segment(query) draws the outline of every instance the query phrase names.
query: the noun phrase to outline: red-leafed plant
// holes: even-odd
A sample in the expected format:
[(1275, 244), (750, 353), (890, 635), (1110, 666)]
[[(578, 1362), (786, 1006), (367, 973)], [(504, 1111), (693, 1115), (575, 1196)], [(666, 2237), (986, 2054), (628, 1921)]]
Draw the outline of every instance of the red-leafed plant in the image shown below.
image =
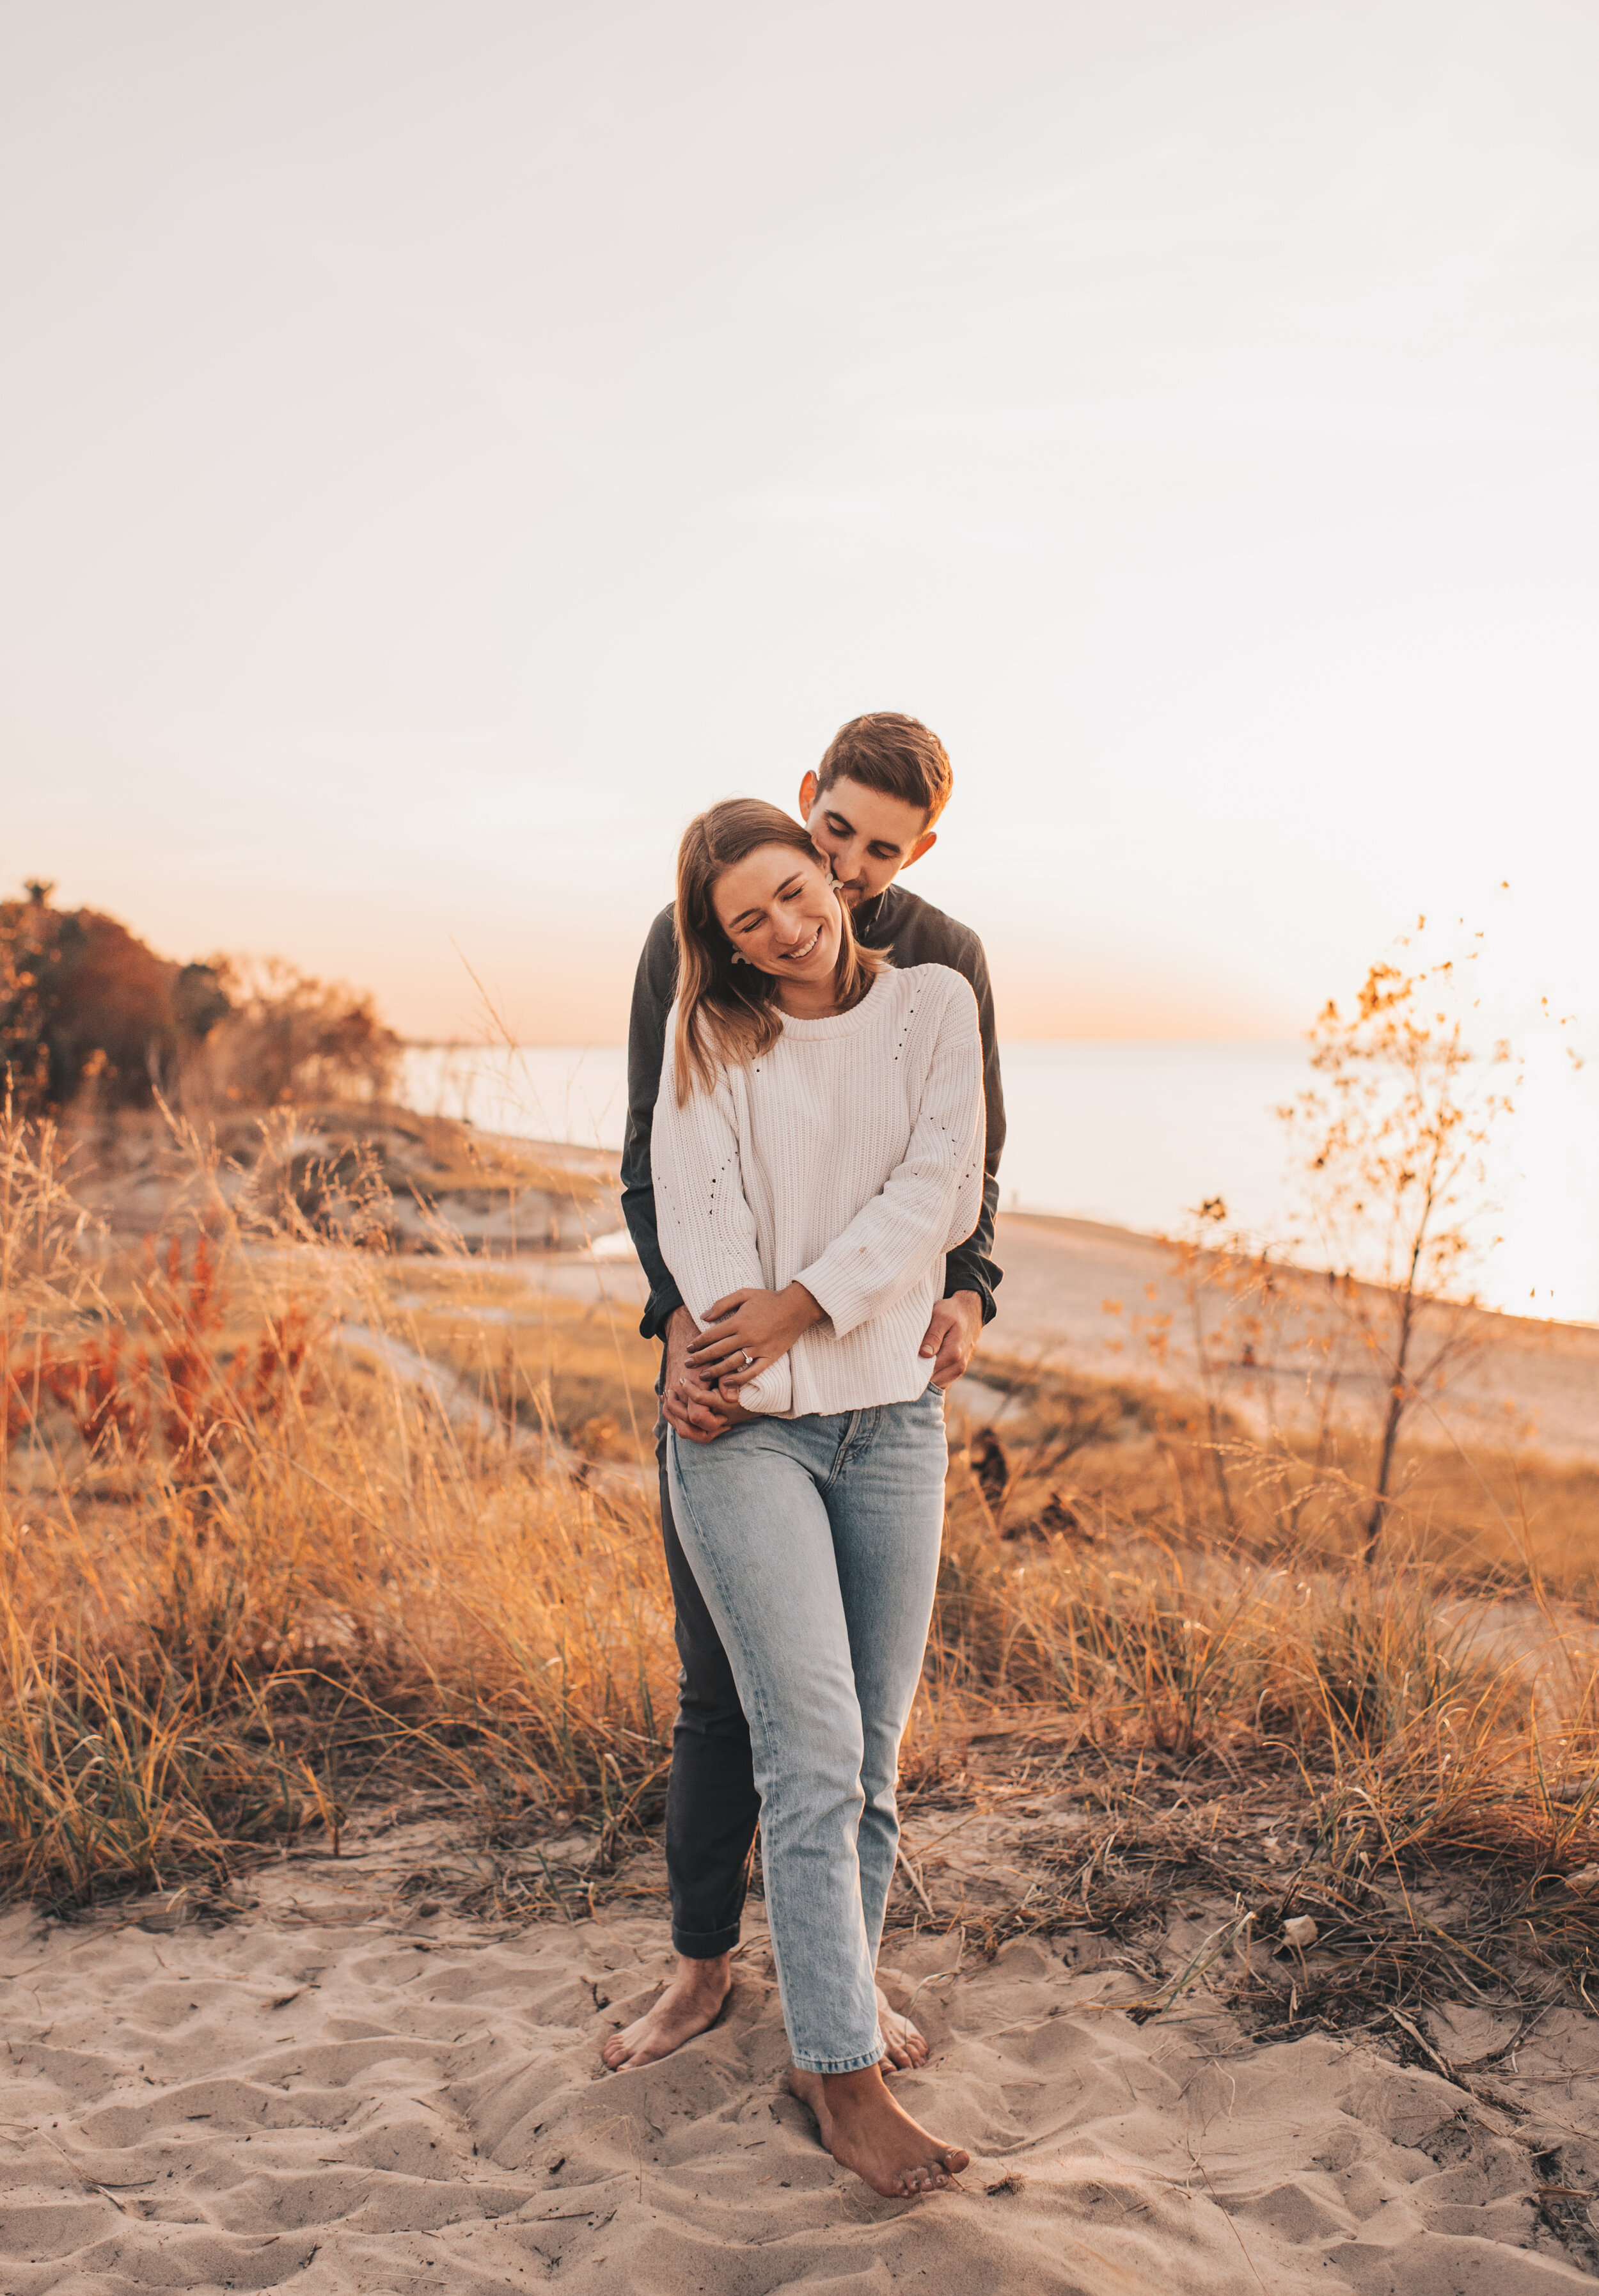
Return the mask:
[(315, 1375), (309, 1360), (316, 1332), (309, 1314), (299, 1305), (264, 1317), (256, 1330), (230, 1346), (226, 1336), (229, 1300), (212, 1240), (201, 1231), (186, 1256), (181, 1238), (170, 1238), (160, 1254), (152, 1243), (132, 1335), (126, 1324), (111, 1321), (81, 1337), (29, 1331), (15, 1321), (0, 1338), (0, 1371), (4, 1382), (6, 1440), (12, 1444), (35, 1429), (46, 1408), (63, 1412), (90, 1450), (112, 1447), (138, 1456), (157, 1445), (176, 1480), (188, 1481), (206, 1473), (227, 1448), (256, 1440), (261, 1431), (309, 1398)]

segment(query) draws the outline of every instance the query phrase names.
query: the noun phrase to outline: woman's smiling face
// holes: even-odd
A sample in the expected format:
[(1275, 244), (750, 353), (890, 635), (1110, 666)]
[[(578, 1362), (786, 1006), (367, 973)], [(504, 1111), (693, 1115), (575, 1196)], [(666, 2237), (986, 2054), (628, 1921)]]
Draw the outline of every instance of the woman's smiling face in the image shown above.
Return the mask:
[(775, 980), (800, 981), (814, 987), (831, 981), (840, 955), (840, 920), (839, 906), (820, 860), (785, 845), (759, 846), (723, 873), (711, 890), (714, 911), (735, 953)]

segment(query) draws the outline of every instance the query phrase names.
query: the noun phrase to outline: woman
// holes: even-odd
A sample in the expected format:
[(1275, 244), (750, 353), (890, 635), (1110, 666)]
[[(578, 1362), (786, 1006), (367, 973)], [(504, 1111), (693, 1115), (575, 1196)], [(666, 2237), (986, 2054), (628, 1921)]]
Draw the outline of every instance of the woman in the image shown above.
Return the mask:
[(890, 2197), (941, 2188), (969, 2157), (929, 2135), (894, 2103), (882, 2079), (874, 1965), (898, 1836), (895, 1792), (899, 1742), (920, 1676), (938, 1569), (947, 1458), (942, 1400), (919, 1350), (949, 1250), (976, 1225), (983, 1176), (981, 1062), (975, 999), (961, 975), (932, 964), (898, 972), (855, 943), (846, 911), (804, 828), (771, 806), (734, 800), (701, 814), (685, 832), (677, 872), (678, 987), (651, 1144), (662, 1252), (701, 1330), (695, 1366), (750, 1415), (711, 1445), (670, 1443), (668, 1462), (676, 1527), (730, 1659), (752, 1734), (768, 1915), (792, 2062), (788, 2085), (813, 2111), (833, 2156)]

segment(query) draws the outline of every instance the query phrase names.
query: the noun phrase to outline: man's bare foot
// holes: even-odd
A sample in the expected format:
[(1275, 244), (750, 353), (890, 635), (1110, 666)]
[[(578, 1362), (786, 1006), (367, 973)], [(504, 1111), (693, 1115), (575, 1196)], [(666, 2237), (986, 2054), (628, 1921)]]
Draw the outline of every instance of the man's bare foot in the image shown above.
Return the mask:
[(929, 2053), (926, 2040), (908, 2017), (894, 2010), (882, 1987), (875, 1988), (879, 2013), (880, 2030), (884, 2043), (888, 2062), (897, 2070), (919, 2069), (926, 2063)]
[(891, 2097), (877, 2066), (848, 2075), (822, 2076), (789, 2066), (784, 2085), (815, 2115), (822, 2144), (842, 2166), (848, 2167), (883, 2197), (908, 2197), (947, 2188), (954, 2177), (969, 2166), (970, 2156), (963, 2148), (946, 2146), (914, 2122)]
[(679, 1955), (675, 1974), (661, 1995), (644, 2014), (606, 2041), (600, 2054), (610, 2070), (648, 2065), (666, 2056), (715, 2023), (732, 1988), (731, 1955), (723, 1955), (709, 1960), (693, 1960)]

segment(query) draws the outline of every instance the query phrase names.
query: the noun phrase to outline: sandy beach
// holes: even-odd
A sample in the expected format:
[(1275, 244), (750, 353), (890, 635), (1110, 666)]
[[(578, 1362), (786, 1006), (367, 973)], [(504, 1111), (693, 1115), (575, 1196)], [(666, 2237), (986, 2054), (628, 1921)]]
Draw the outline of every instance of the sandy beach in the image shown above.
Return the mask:
[[(1197, 1369), (1189, 1300), (1177, 1253), (1159, 1238), (1086, 1221), (1033, 1214), (1001, 1213), (996, 1225), (996, 1255), (1004, 1274), (973, 1373), (980, 1383), (982, 1353), (1192, 1390)], [(1435, 1431), (1488, 1447), (1529, 1441), (1552, 1459), (1575, 1462), (1599, 1459), (1599, 1328), (1486, 1313), (1476, 1320), (1480, 1349), (1450, 1384)], [(1227, 1406), (1255, 1423), (1313, 1423), (1316, 1402), (1306, 1382), (1307, 1341), (1338, 1332), (1341, 1324), (1324, 1276), (1284, 1268), (1280, 1354), (1247, 1367), (1234, 1360), (1219, 1365)], [(537, 1286), (586, 1299), (601, 1296), (643, 1304), (643, 1274), (620, 1234), (605, 1239), (599, 1254), (554, 1254), (524, 1263)], [(1381, 1376), (1354, 1352), (1340, 1376), (1348, 1409), (1368, 1414), (1380, 1396)], [(1226, 1302), (1207, 1302), (1208, 1321), (1219, 1324)], [(1162, 1355), (1149, 1344), (1167, 1317)], [(1004, 1405), (994, 1396), (982, 1404), (983, 1416)]]
[[(1570, 2009), (1550, 2010), (1516, 2047), (1520, 2016), (1480, 2008), (1422, 2018), (1426, 2044), (1458, 2074), (1398, 2062), (1398, 2032), (1259, 2041), (1219, 1997), (1236, 1963), (1142, 2024), (1115, 2005), (1148, 1994), (1150, 1960), (1099, 1938), (1017, 1939), (988, 1962), (962, 1935), (890, 1935), (883, 1980), (929, 2034), (932, 2062), (898, 2092), (974, 2156), (959, 2192), (925, 2203), (882, 2202), (821, 2152), (806, 2113), (778, 2087), (786, 2051), (759, 1906), (752, 1904), (731, 2003), (718, 2028), (653, 2068), (606, 2076), (598, 2046), (648, 2000), (668, 1965), (660, 1903), (523, 1924), (472, 1918), (460, 1904), (474, 1860), (446, 1821), (357, 1831), (344, 1858), (291, 1852), (218, 1898), (142, 1899), (64, 1924), (14, 1910), (0, 1925), (8, 2046), (0, 2283), (10, 2296), (133, 2296), (133, 2291), (296, 2287), (309, 2296), (493, 2291), (554, 2284), (604, 2296), (769, 2296), (788, 2289), (956, 2291), (978, 2296), (1130, 2296), (1130, 2292), (1298, 2291), (1354, 2296), (1529, 2296), (1588, 2284), (1599, 2249), (1571, 2226), (1599, 2177), (1599, 2029)], [(929, 1884), (1018, 1874), (1083, 1813), (1049, 1800), (954, 1833), (947, 1816), (912, 1824), (909, 1844)], [(1225, 1908), (1196, 1900), (1169, 1925), (1158, 1957), (1178, 1967)], [(629, 1884), (653, 1893), (662, 1879), (653, 1851), (635, 1859)]]
[[(1058, 1362), (1102, 1376), (1156, 1378), (1173, 1386), (1193, 1387), (1196, 1365), (1188, 1298), (1175, 1253), (1160, 1239), (1094, 1223), (1035, 1215), (1000, 1215), (996, 1253), (1005, 1271), (989, 1345), (1006, 1353)], [(1449, 1385), (1442, 1424), (1467, 1444), (1529, 1440), (1553, 1459), (1599, 1458), (1599, 1328), (1485, 1312), (1475, 1323), (1481, 1350)], [(1249, 1368), (1230, 1362), (1226, 1389), (1228, 1405), (1249, 1417), (1295, 1422), (1306, 1389), (1305, 1341), (1341, 1329), (1324, 1276), (1284, 1268), (1280, 1354)], [(1356, 1355), (1342, 1374), (1341, 1385), (1352, 1409), (1370, 1408), (1381, 1390), (1380, 1374)], [(1144, 1334), (1171, 1316), (1168, 1360), (1157, 1365)], [(1218, 1322), (1221, 1305), (1213, 1303), (1209, 1316)]]

